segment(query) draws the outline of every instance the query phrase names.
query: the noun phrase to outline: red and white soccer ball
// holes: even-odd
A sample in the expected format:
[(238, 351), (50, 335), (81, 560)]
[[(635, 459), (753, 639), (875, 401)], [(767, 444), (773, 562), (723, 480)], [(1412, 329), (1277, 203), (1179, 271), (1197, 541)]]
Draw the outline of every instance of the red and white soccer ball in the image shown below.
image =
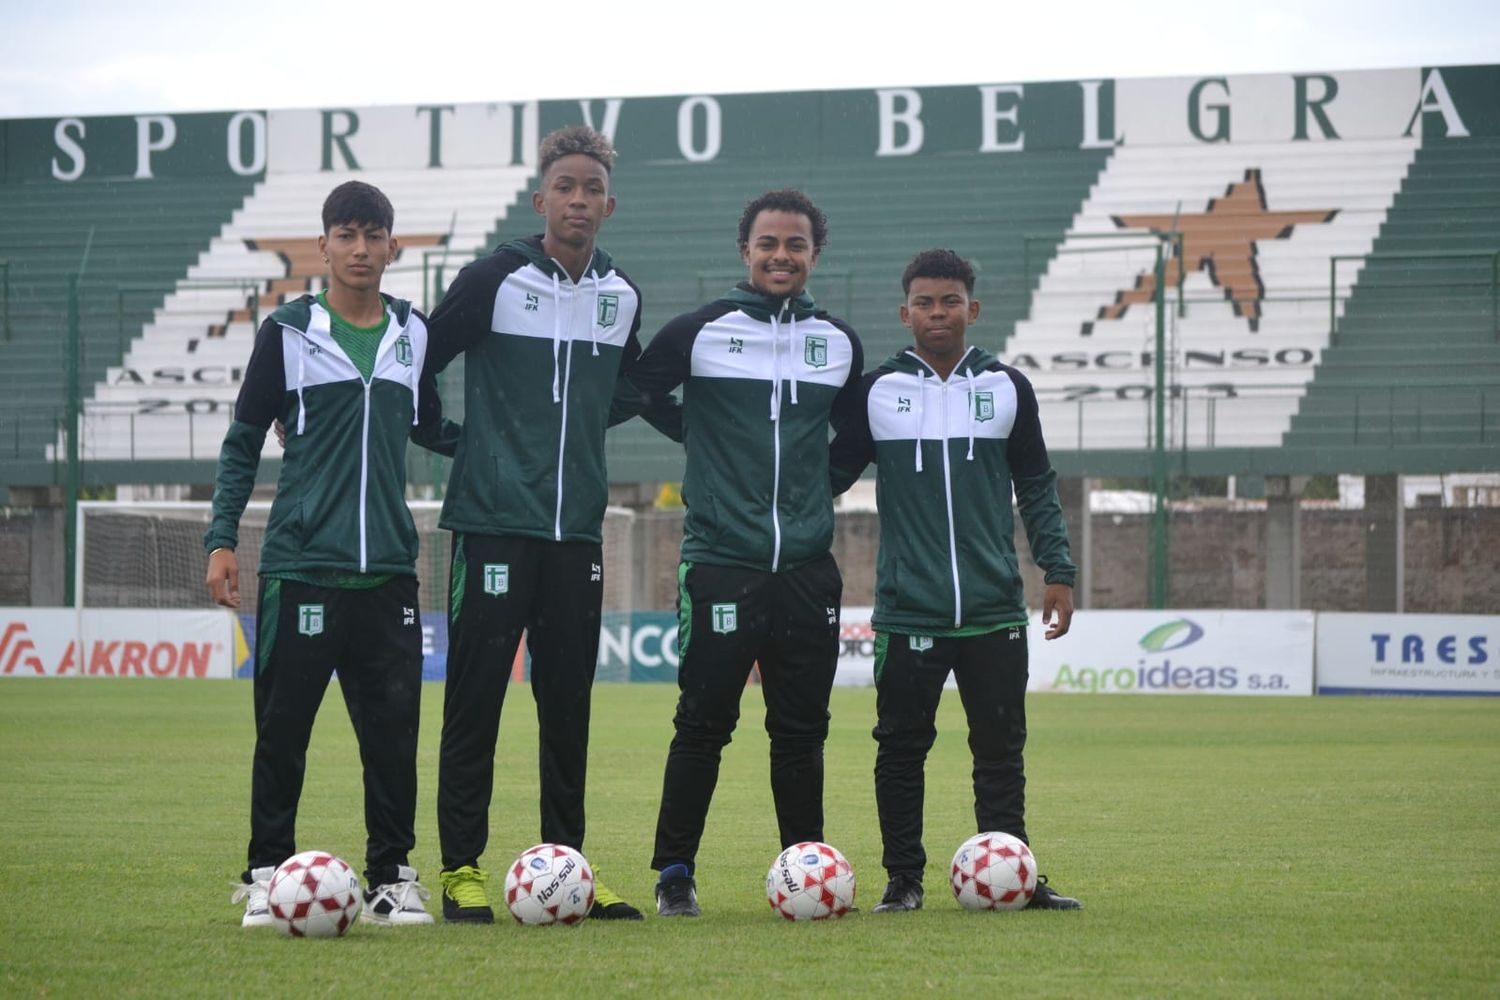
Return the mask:
[(361, 913), (363, 899), (359, 879), (353, 870), (341, 859), (322, 851), (304, 851), (289, 858), (275, 870), (269, 882), (268, 901), (273, 925), (287, 936), (324, 938), (343, 936)]
[(1037, 885), (1037, 864), (1027, 844), (1018, 838), (1006, 833), (988, 832), (971, 837), (960, 846), (954, 856), (951, 869), (951, 885), (956, 898), (963, 907), (970, 910), (1021, 909), (1030, 903)]
[(508, 871), (505, 883), (505, 899), (510, 912), (518, 923), (529, 925), (575, 924), (587, 917), (594, 903), (595, 883), (591, 867), (581, 853), (565, 845), (541, 844), (528, 849), (517, 858)]
[(849, 912), (853, 905), (856, 887), (854, 874), (848, 861), (837, 849), (823, 842), (803, 842), (787, 848), (774, 861), (768, 873), (766, 884), (768, 902), (773, 910), (785, 919), (793, 921), (820, 920), (840, 917)]

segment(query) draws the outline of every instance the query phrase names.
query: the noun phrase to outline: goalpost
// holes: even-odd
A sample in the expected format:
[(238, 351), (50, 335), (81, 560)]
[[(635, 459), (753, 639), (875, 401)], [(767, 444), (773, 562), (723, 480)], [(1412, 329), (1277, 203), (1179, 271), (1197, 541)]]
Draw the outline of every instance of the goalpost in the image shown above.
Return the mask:
[[(78, 607), (174, 609), (211, 607), (205, 584), (207, 558), (202, 539), (212, 519), (210, 502), (83, 501), (78, 504), (75, 573)], [(408, 500), (420, 541), (417, 570), (421, 608), (424, 612), (446, 612), (451, 535), (438, 527), (441, 501)], [(627, 508), (609, 507), (603, 524), (605, 611), (631, 611), (635, 605), (632, 590), (635, 514)], [(270, 502), (250, 502), (241, 519), (237, 555), (240, 568), (241, 614), (257, 613), (257, 570)]]

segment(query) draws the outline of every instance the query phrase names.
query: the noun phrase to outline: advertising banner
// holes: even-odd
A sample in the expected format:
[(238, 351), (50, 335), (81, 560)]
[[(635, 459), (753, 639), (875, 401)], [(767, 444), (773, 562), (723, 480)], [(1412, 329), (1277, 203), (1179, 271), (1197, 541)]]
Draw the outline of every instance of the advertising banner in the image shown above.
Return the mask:
[(238, 654), (233, 615), (217, 610), (31, 609), (0, 609), (0, 676), (85, 676), (183, 678), (230, 678)]
[(875, 634), (869, 621), (874, 608), (866, 606), (846, 606), (841, 609), (840, 623), (839, 654), (835, 684), (843, 686), (874, 686), (874, 642)]
[(1079, 611), (1067, 636), (1048, 642), (1034, 622), (1029, 632), (1030, 678), (1027, 690), (1084, 693), (1308, 695), (1313, 694), (1314, 613), (1309, 611), (1282, 612), (1197, 610), (1128, 611)]
[[(1031, 613), (1028, 632), (1030, 675), (1028, 690), (1079, 693), (1194, 693), (1304, 695), (1312, 694), (1313, 612), (1172, 611), (1084, 611), (1076, 615), (1071, 633), (1057, 641), (1045, 642), (1037, 613)], [(870, 607), (845, 607), (841, 619), (841, 646), (836, 684), (873, 685), (874, 635), (869, 623)]]
[(0, 676), (9, 677), (60, 676), (65, 669), (75, 676), (80, 673), (77, 662), (78, 612), (67, 608), (7, 608), (0, 611)]
[(662, 611), (624, 613), (605, 613), (602, 626), (596, 679), (601, 680), (627, 680), (633, 682), (654, 682), (675, 683), (677, 679), (678, 657), (678, 625), (675, 613)]
[(1319, 694), (1495, 695), (1500, 692), (1500, 617), (1457, 615), (1322, 613), (1317, 618), (1317, 688)]

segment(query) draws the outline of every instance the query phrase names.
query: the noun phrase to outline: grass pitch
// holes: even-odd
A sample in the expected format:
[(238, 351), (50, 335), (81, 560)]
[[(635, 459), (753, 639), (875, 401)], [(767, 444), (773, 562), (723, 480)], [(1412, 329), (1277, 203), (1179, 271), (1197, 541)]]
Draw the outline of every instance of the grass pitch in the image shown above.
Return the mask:
[[(1046, 695), (1030, 699), (1029, 824), (1036, 856), (1056, 887), (1085, 900), (1084, 912), (966, 914), (945, 888), (948, 856), (973, 830), (962, 709), (950, 692), (927, 773), (928, 908), (905, 916), (870, 914), (884, 884), (872, 789), (874, 690), (837, 689), (828, 751), (826, 835), (854, 864), (861, 911), (834, 923), (791, 925), (774, 917), (763, 898), (764, 873), (778, 850), (759, 695), (747, 690), (741, 728), (727, 752), (698, 867), (702, 919), (535, 929), (511, 924), (395, 929), (358, 925), (341, 941), (290, 941), (271, 931), (242, 931), (229, 884), (244, 864), (252, 729), (250, 685), (239, 681), (0, 680), (0, 994), (7, 996), (767, 996), (781, 995), (1266, 996), (1497, 996), (1500, 986), (1500, 699), (1376, 699)], [(595, 695), (587, 854), (611, 887), (649, 911), (654, 874), (647, 867), (675, 689), (665, 685), (599, 685)], [(358, 756), (340, 698), (330, 691), (312, 741), (298, 847), (329, 849), (362, 869), (363, 839)], [(487, 865), (495, 873), (537, 839), (536, 725), (528, 687), (513, 686), (502, 727)], [(437, 889), (435, 797), (441, 687), (425, 686), (415, 867)]]

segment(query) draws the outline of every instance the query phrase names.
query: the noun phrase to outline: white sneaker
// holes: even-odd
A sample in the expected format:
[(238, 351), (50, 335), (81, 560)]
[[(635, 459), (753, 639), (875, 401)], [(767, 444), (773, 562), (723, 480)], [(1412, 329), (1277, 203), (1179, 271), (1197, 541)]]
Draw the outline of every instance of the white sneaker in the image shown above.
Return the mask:
[(382, 925), (412, 925), (433, 923), (433, 917), (427, 913), (423, 904), (430, 896), (430, 892), (419, 883), (417, 873), (413, 868), (404, 865), (398, 867), (398, 881), (374, 886), (364, 893), (364, 906), (360, 915), (360, 920)]
[(275, 871), (274, 867), (268, 866), (250, 870), (251, 882), (237, 885), (231, 898), (232, 903), (245, 902), (245, 912), (241, 922), (243, 928), (272, 926), (272, 919), (269, 908), (268, 899), (269, 882)]

